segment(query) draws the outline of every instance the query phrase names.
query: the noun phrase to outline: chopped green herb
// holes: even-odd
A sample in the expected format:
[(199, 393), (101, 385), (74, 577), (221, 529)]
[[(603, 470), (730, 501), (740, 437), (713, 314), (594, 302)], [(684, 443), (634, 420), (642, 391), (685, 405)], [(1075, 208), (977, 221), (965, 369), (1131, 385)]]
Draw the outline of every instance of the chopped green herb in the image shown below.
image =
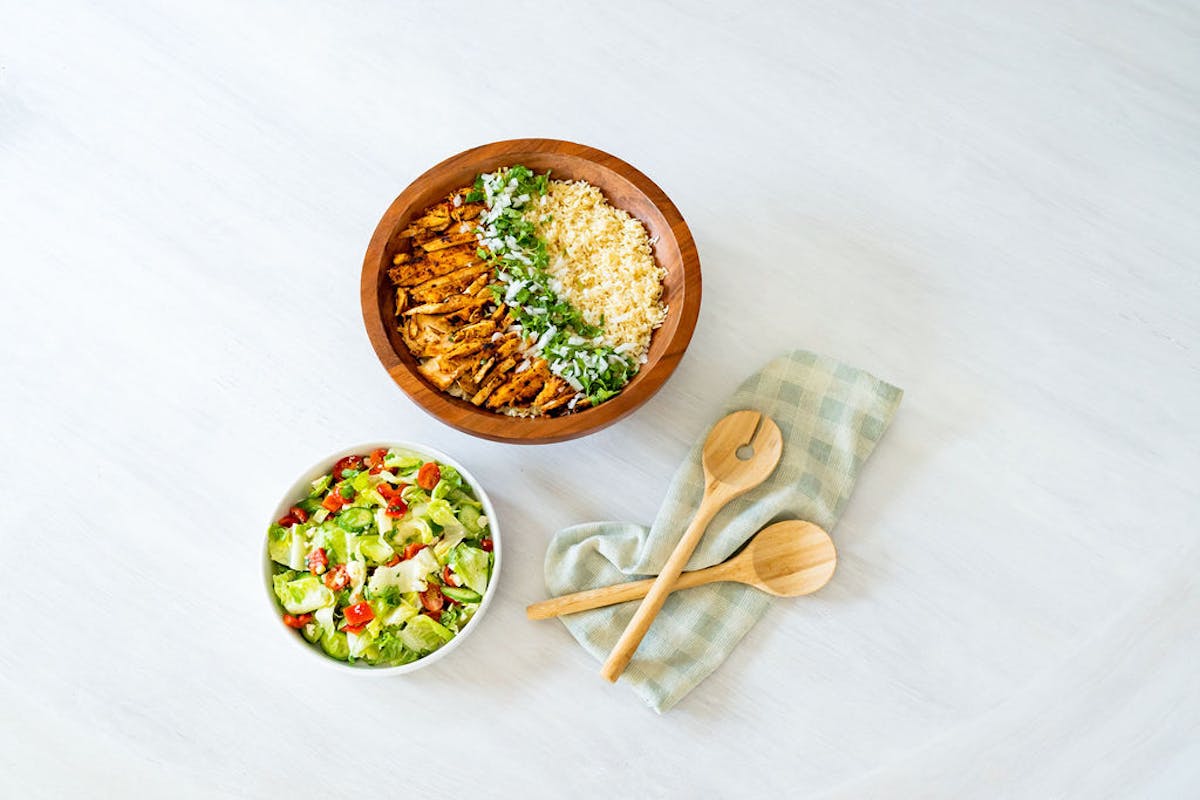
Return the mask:
[(533, 349), (548, 360), (552, 370), (596, 405), (616, 395), (638, 370), (635, 361), (600, 341), (603, 326), (589, 325), (579, 310), (557, 295), (548, 272), (549, 257), (545, 240), (538, 236), (536, 226), (525, 210), (533, 198), (545, 195), (549, 185), (549, 173), (538, 175), (521, 164), (478, 176), (473, 192), (481, 192), (488, 209), (480, 218), (480, 224), (476, 231), (482, 245), (481, 254), (492, 266), (497, 282), (490, 287), (495, 301), (505, 303), (525, 335), (534, 341)]

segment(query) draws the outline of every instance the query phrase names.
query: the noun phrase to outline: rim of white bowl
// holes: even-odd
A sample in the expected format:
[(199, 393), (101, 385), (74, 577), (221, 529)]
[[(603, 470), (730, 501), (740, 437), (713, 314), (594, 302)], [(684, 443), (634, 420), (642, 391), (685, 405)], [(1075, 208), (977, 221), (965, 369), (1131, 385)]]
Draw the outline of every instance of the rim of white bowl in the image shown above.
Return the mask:
[(266, 527), (284, 515), (297, 499), (308, 494), (311, 482), (327, 472), (337, 460), (349, 455), (369, 453), (378, 448), (395, 448), (409, 450), (454, 467), (472, 488), (483, 506), (484, 513), (488, 520), (488, 531), (493, 542), (493, 562), (491, 578), (478, 609), (466, 627), (445, 645), (432, 653), (408, 664), (388, 667), (353, 664), (332, 658), (304, 639), (299, 631), (290, 629), (282, 624), (279, 605), (272, 584), (272, 562), (269, 555), (267, 537), (263, 536), (263, 571), (267, 599), (275, 627), (283, 632), (300, 648), (327, 665), (341, 672), (370, 677), (394, 676), (413, 672), (438, 661), (457, 648), (478, 626), (489, 606), (495, 593), (501, 568), (502, 550), (500, 527), (489, 497), (475, 476), (456, 460), (441, 451), (423, 444), (399, 441), (378, 441), (344, 448), (316, 462), (294, 482), (277, 505)]

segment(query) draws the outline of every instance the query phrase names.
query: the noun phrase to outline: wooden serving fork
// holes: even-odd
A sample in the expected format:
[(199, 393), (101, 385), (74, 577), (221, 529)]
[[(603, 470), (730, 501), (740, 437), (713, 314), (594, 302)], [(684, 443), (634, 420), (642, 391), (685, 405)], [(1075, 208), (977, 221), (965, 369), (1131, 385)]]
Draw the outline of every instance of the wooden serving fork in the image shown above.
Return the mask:
[(705, 480), (704, 493), (696, 514), (604, 664), (600, 674), (610, 681), (616, 681), (625, 669), (672, 589), (710, 521), (729, 502), (763, 483), (776, 468), (782, 453), (782, 435), (777, 425), (768, 417), (756, 411), (744, 410), (732, 413), (717, 422), (707, 437), (702, 450), (702, 461)]

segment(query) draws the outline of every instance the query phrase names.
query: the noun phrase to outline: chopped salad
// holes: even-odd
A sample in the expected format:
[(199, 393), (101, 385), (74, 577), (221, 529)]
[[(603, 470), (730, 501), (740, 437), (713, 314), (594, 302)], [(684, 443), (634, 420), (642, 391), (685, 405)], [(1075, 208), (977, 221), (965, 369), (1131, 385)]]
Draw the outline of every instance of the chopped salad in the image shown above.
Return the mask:
[(273, 585), (284, 623), (334, 659), (380, 666), (408, 664), (444, 646), (467, 625), (478, 610), (489, 583), (494, 562), (493, 545), (480, 501), (455, 468), (402, 449), (378, 449), (367, 455), (351, 455), (338, 460), (329, 472), (312, 482), (311, 491), (268, 529), (268, 552), (273, 568)]

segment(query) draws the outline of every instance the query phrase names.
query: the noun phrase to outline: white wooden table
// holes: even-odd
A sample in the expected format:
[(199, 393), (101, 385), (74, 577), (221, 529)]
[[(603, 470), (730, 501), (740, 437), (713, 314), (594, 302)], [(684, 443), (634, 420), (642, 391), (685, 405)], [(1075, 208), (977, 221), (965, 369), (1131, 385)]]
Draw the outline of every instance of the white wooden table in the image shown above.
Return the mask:
[[(1087, 4), (1032, 2), (685, 4), (182, 2), (161, 4), (0, 1), (0, 267), (3, 271), (0, 540), (4, 633), (0, 656), (0, 795), (7, 797), (1071, 797), (1180, 797), (1200, 795), (1200, 546), (1197, 541), (1200, 410), (1200, 12), (1189, 2)], [(357, 306), (360, 258), (380, 213), (407, 182), (440, 158), (487, 141), (533, 134), (580, 141), (623, 156), (661, 184), (689, 219), (704, 263), (705, 303), (689, 354), (663, 391), (632, 418), (584, 441), (530, 449), (477, 441), (428, 419), (389, 382), (366, 340)], [(774, 354), (798, 345), (840, 357), (905, 387), (908, 396), (837, 530), (840, 572), (818, 596), (777, 604), (726, 665), (674, 711), (658, 718), (622, 687), (607, 685), (560, 624), (526, 622), (523, 605), (542, 596), (543, 548), (558, 527), (593, 518), (651, 519), (672, 469), (738, 382)], [(266, 612), (258, 562), (261, 533), (278, 495), (309, 462), (350, 443), (382, 438), (424, 440), (469, 464), (497, 499), (508, 548), (497, 602), (471, 641), (437, 667), (402, 680), (352, 680), (296, 657)]]

